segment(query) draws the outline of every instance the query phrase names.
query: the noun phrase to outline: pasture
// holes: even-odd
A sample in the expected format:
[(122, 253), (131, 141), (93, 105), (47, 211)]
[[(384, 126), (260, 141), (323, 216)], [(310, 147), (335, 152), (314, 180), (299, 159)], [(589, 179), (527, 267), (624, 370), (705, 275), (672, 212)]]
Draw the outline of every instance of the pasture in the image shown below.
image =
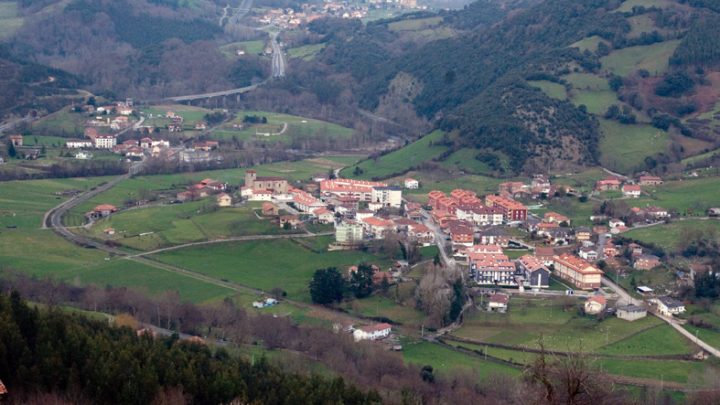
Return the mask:
[(587, 50), (593, 52), (597, 51), (598, 47), (600, 43), (605, 42), (602, 38), (596, 35), (591, 36), (578, 41), (570, 45), (570, 47), (578, 48), (581, 52)]
[(435, 371), (441, 374), (450, 373), (455, 370), (462, 370), (476, 373), (479, 378), (487, 378), (495, 375), (516, 376), (520, 376), (520, 370), (511, 366), (491, 361), (486, 361), (478, 357), (472, 356), (440, 345), (427, 342), (405, 342), (403, 345), (403, 357), (406, 362), (415, 364), (419, 366), (431, 365)]
[(549, 97), (560, 100), (567, 100), (567, 93), (564, 85), (557, 83), (545, 80), (541, 80), (539, 81), (528, 81), (528, 84), (541, 90)]
[(224, 45), (219, 48), (222, 53), (227, 57), (231, 59), (235, 59), (238, 58), (237, 51), (242, 49), (247, 54), (251, 54), (255, 55), (262, 54), (265, 49), (265, 40), (252, 40), (250, 41), (245, 41), (235, 42)]
[(391, 261), (358, 251), (341, 251), (317, 253), (291, 240), (264, 240), (266, 241), (234, 242), (186, 248), (160, 253), (154, 256), (157, 260), (205, 274), (214, 278), (227, 280), (251, 287), (268, 291), (275, 287), (283, 288), (288, 294), (288, 298), (310, 302), (308, 285), (315, 270), (335, 266), (344, 273), (347, 267), (364, 262), (377, 264), (382, 268), (388, 267)]
[(606, 167), (626, 173), (630, 172), (637, 168), (646, 157), (650, 157), (667, 150), (669, 141), (668, 133), (648, 125), (639, 124), (633, 125), (625, 125), (611, 120), (600, 119), (600, 126), (603, 136), (600, 141), (601, 163)]
[(23, 24), (23, 18), (19, 16), (17, 2), (13, 1), (4, 1), (0, 3), (0, 39), (4, 39), (13, 35)]
[(466, 173), (475, 174), (492, 174), (492, 169), (487, 164), (475, 158), (480, 152), (480, 150), (472, 148), (464, 148), (454, 152), (448, 157), (441, 161), (440, 165), (444, 168), (451, 170), (458, 170)]
[(654, 75), (664, 73), (668, 70), (669, 64), (669, 59), (679, 44), (680, 40), (671, 40), (650, 45), (630, 47), (613, 51), (608, 55), (601, 58), (602, 67), (612, 73), (624, 77), (637, 70), (644, 69)]
[(292, 58), (300, 58), (306, 60), (311, 60), (326, 47), (326, 43), (320, 43), (318, 44), (312, 44), (288, 49), (288, 55)]
[(623, 236), (641, 241), (641, 242), (654, 244), (670, 252), (676, 251), (680, 241), (683, 241), (686, 236), (692, 232), (705, 231), (709, 231), (717, 233), (720, 232), (720, 221), (716, 220), (710, 220), (706, 221), (700, 220), (685, 220), (641, 229), (631, 230), (623, 234)]
[[(291, 143), (295, 140), (320, 137), (329, 138), (348, 138), (352, 136), (353, 130), (334, 123), (292, 115), (271, 112), (257, 111), (240, 111), (235, 119), (212, 132), (211, 137), (218, 140), (229, 140), (233, 139), (246, 140), (252, 139), (273, 142)], [(258, 124), (243, 123), (245, 116), (265, 117), (268, 123)]]
[(662, 185), (652, 188), (643, 189), (649, 194), (633, 200), (633, 205), (641, 207), (649, 205), (657, 205), (667, 209), (676, 209), (682, 216), (705, 216), (708, 208), (716, 207), (720, 201), (720, 189), (718, 186), (718, 177), (708, 177), (704, 178), (675, 180), (673, 181), (667, 181)]
[[(443, 138), (444, 133), (440, 131), (435, 131), (399, 149), (377, 158), (364, 161), (352, 167), (346, 168), (342, 174), (346, 177), (356, 177), (364, 179), (371, 179), (375, 178), (382, 179), (386, 178), (406, 172), (423, 163), (438, 157), (447, 150), (447, 146), (436, 144)], [(357, 166), (363, 172), (359, 175), (354, 175), (354, 171)]]

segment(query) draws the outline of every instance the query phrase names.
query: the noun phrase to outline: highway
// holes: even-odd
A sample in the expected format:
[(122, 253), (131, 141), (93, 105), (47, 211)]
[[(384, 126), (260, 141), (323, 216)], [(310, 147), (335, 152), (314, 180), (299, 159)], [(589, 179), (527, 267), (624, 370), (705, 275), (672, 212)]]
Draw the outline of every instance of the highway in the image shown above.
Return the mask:
[(284, 55), (280, 46), (277, 40), (278, 33), (272, 33), (271, 36), (272, 58), (272, 78), (283, 78), (285, 75), (285, 66), (286, 64)]

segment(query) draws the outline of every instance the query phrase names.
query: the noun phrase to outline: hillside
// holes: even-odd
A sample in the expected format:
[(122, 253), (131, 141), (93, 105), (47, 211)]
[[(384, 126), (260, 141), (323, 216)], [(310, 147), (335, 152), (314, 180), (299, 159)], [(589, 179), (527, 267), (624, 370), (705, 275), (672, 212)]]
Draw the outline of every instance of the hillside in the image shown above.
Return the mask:
[[(455, 148), (488, 148), (510, 157), (510, 169), (515, 172), (600, 164), (628, 173), (643, 170), (672, 170), (679, 160), (692, 155), (707, 152), (720, 146), (720, 136), (715, 124), (720, 93), (719, 47), (714, 39), (720, 26), (713, 2), (657, 0), (639, 2), (595, 0), (581, 2), (562, 0), (522, 3), (510, 13), (496, 15), (496, 24), (484, 23), (493, 13), (471, 14), (472, 8), (444, 16), (445, 25), (456, 28), (456, 35), (423, 44), (401, 53), (392, 48), (392, 42), (384, 41), (383, 21), (354, 33), (334, 34), (335, 38), (353, 38), (349, 41), (331, 41), (315, 59), (349, 72), (357, 82), (361, 106), (370, 110), (381, 108), (385, 95), (397, 93), (393, 80), (400, 75), (411, 77), (417, 90), (407, 94), (405, 102), (420, 116), (449, 133), (457, 133)], [(383, 51), (395, 57), (381, 64)], [(626, 143), (633, 144), (630, 151), (617, 152)]]

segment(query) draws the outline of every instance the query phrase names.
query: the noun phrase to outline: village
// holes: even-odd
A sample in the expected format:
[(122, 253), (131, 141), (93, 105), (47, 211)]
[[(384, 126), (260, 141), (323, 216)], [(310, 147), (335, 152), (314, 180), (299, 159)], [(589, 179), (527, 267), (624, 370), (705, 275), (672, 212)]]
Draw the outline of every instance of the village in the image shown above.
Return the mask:
[[(529, 207), (536, 207), (553, 198), (560, 190), (544, 175), (536, 175), (527, 184), (518, 181), (501, 183), (496, 193), (480, 196), (471, 190), (456, 189), (447, 194), (438, 190), (428, 192), (425, 204), (404, 198), (403, 191), (417, 191), (421, 185), (417, 179), (405, 178), (399, 183), (336, 178), (337, 171), (316, 174), (306, 182), (293, 182), (281, 176), (259, 176), (255, 170), (247, 169), (242, 184), (230, 184), (208, 178), (179, 191), (169, 203), (182, 203), (211, 198), (219, 209), (255, 202), (260, 204), (258, 215), (272, 219), (277, 227), (289, 231), (304, 229), (311, 223), (331, 227), (334, 240), (327, 247), (328, 251), (361, 250), (388, 239), (401, 243), (406, 249), (437, 246), (438, 254), (435, 260), (447, 268), (461, 271), (476, 306), (483, 310), (503, 313), (509, 310), (511, 295), (527, 296), (551, 299), (567, 296), (580, 300), (585, 315), (603, 317), (611, 315), (630, 321), (645, 317), (649, 311), (667, 319), (684, 312), (684, 305), (673, 297), (673, 290), (657, 291), (639, 284), (632, 293), (642, 299), (631, 298), (618, 287), (603, 280), (609, 270), (617, 277), (625, 275), (626, 269), (648, 271), (666, 265), (652, 250), (622, 238), (622, 234), (632, 228), (650, 226), (672, 220), (673, 214), (667, 210), (653, 206), (632, 208), (622, 218), (605, 215), (592, 215), (593, 226), (575, 226), (568, 217), (553, 211), (535, 215)], [(663, 183), (657, 176), (642, 175), (633, 180), (610, 177), (597, 181), (593, 195), (609, 191), (621, 191), (624, 199), (631, 201), (639, 196), (644, 187)], [(400, 261), (386, 270), (373, 265), (373, 285), (401, 283), (410, 263)], [(384, 339), (391, 334), (392, 324), (380, 323), (346, 329), (354, 334), (356, 340)], [(102, 204), (86, 215), (91, 220), (105, 218), (119, 211), (114, 205)], [(253, 302), (254, 307), (260, 309), (277, 305), (280, 296)], [(694, 272), (692, 266), (683, 277), (685, 283), (692, 283)], [(346, 274), (349, 278), (358, 266), (352, 266)], [(105, 233), (111, 236), (116, 230), (106, 228)], [(391, 347), (398, 347), (394, 338)], [(562, 193), (574, 193), (570, 188)]]

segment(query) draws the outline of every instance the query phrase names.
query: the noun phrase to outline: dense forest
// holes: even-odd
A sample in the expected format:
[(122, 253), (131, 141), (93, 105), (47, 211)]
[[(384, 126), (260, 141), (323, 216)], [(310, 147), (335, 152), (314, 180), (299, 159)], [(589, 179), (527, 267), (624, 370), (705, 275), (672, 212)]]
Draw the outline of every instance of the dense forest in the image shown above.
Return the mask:
[(132, 329), (111, 327), (105, 322), (67, 315), (56, 309), (41, 311), (29, 307), (15, 291), (10, 296), (0, 295), (0, 378), (8, 388), (10, 403), (35, 403), (65, 401), (76, 403), (132, 404), (169, 403), (198, 403), (215, 404), (236, 401), (240, 403), (334, 403), (361, 404), (380, 403), (380, 396), (374, 392), (364, 393), (344, 382), (342, 378), (331, 379), (290, 374), (270, 365), (263, 359), (250, 363), (231, 355), (222, 348), (212, 350), (201, 344), (183, 342), (176, 336), (159, 339), (147, 335), (137, 336)]

